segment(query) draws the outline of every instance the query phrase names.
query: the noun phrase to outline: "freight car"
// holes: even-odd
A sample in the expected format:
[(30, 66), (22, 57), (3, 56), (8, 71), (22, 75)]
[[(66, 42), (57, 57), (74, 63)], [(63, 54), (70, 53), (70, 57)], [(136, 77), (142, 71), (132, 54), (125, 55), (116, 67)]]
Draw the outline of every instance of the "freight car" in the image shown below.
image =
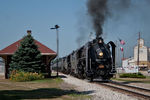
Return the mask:
[[(78, 49), (72, 52), (72, 53), (65, 57), (59, 59), (59, 65), (58, 63), (59, 71), (60, 71), (64, 73), (73, 75), (79, 78), (86, 78), (92, 81), (96, 78), (96, 79), (99, 78), (104, 80), (109, 79), (114, 75), (116, 71), (115, 68), (115, 44), (111, 41), (106, 44), (104, 42), (102, 37), (100, 37), (86, 43), (85, 45)], [(57, 64), (52, 64), (55, 65)], [(53, 65), (52, 67), (54, 67)]]

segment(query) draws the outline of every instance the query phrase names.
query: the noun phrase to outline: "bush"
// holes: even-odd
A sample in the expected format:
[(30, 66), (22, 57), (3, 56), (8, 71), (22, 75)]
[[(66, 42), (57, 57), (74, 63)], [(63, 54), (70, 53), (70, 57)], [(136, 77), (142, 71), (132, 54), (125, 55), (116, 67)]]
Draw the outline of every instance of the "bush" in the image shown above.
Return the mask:
[(30, 81), (35, 80), (42, 79), (45, 77), (41, 74), (29, 72), (27, 72), (14, 70), (12, 72), (11, 70), (10, 79), (10, 80), (20, 82)]
[(120, 74), (120, 78), (146, 78), (143, 74), (139, 73), (123, 73), (125, 74)]

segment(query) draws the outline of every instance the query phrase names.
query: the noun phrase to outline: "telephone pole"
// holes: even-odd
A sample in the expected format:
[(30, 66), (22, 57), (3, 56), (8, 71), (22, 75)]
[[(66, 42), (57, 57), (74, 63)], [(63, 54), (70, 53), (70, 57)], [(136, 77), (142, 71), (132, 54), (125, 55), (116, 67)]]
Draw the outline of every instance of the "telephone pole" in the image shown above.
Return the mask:
[(139, 68), (139, 55), (140, 43), (140, 31), (139, 33), (138, 36), (139, 34), (138, 39), (138, 46), (137, 59), (137, 64)]

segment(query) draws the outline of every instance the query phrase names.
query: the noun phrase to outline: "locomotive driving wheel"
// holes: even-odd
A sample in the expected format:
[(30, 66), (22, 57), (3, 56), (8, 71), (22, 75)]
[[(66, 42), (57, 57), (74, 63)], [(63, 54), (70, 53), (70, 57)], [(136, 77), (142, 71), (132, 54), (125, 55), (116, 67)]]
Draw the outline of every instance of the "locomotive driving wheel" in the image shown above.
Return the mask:
[(93, 74), (90, 78), (90, 82), (93, 82)]
[(84, 75), (84, 71), (81, 65), (79, 66), (78, 67), (78, 72), (77, 70), (78, 76), (77, 74), (78, 78), (83, 79), (84, 77), (83, 73)]

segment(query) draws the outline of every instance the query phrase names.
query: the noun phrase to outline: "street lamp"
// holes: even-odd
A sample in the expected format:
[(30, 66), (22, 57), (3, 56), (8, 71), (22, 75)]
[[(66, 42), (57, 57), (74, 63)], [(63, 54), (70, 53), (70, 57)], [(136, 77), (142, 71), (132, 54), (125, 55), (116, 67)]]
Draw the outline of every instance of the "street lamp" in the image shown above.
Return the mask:
[(59, 26), (57, 25), (56, 24), (54, 28), (49, 28), (52, 29), (56, 29), (56, 36), (57, 48), (57, 78), (58, 76), (58, 64), (59, 52), (59, 43), (58, 30)]

